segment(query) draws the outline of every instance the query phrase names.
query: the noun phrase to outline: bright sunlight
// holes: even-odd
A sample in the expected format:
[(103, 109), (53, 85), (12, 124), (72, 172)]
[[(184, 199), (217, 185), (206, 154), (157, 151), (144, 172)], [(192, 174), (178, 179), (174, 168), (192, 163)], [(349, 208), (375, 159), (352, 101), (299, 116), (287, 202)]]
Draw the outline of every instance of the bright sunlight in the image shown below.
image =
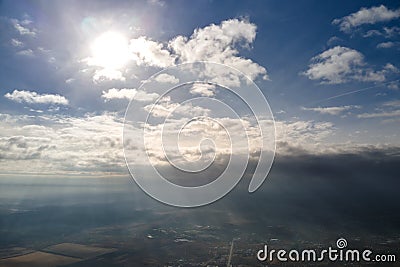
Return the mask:
[(107, 69), (118, 69), (124, 66), (127, 62), (129, 58), (128, 40), (121, 34), (117, 32), (109, 31), (104, 33), (95, 39), (91, 46), (92, 55), (91, 64), (101, 66)]

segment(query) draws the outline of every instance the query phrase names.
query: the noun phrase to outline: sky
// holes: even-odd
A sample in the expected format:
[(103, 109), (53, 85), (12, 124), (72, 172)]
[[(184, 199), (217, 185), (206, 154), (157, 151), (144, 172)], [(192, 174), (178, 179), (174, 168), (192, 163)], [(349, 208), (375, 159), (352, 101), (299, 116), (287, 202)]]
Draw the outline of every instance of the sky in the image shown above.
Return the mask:
[[(68, 1), (0, 1), (0, 124), (0, 175), (28, 175), (33, 174), (73, 176), (108, 176), (128, 174), (123, 154), (123, 134), (124, 116), (130, 100), (134, 108), (133, 114), (141, 117), (161, 94), (142, 85), (149, 78), (168, 87), (177, 86), (182, 80), (177, 74), (153, 75), (176, 65), (198, 61), (212, 61), (237, 69), (254, 82), (268, 101), (271, 111), (263, 120), (275, 119), (276, 155), (280, 157), (299, 155), (333, 155), (353, 153), (359, 155), (398, 155), (400, 144), (399, 132), (400, 114), (400, 4), (395, 1), (173, 1), (145, 1)], [(213, 114), (212, 105), (178, 105), (191, 94), (206, 97), (218, 96), (222, 88), (204, 84), (182, 87), (183, 94), (163, 98), (155, 111), (149, 140), (152, 158), (160, 165), (166, 160), (158, 155), (163, 152), (156, 146), (158, 125), (157, 117), (180, 107), (177, 117), (169, 124), (173, 126), (187, 117)], [(207, 122), (195, 128), (193, 132), (220, 135), (219, 129), (209, 132), (213, 125)], [(259, 132), (255, 131), (248, 146), (257, 152)], [(224, 116), (226, 125), (236, 125), (232, 117)], [(237, 109), (241, 119), (247, 118), (245, 109)], [(134, 130), (138, 135), (142, 121), (138, 120)], [(222, 160), (227, 151), (221, 148), (219, 156)], [(252, 130), (253, 125), (249, 120), (248, 129)], [(230, 147), (219, 141), (223, 148)]]

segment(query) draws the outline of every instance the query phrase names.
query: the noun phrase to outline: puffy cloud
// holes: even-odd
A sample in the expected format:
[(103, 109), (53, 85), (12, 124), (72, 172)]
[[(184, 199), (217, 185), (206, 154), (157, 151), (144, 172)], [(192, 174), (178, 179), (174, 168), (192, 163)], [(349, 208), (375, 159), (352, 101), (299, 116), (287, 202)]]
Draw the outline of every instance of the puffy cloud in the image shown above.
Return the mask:
[(196, 83), (194, 84), (193, 84), (190, 90), (190, 93), (194, 95), (199, 95), (209, 97), (214, 96), (215, 92), (214, 93), (215, 87), (215, 85), (211, 84)]
[(362, 8), (358, 11), (342, 18), (338, 19), (334, 19), (332, 23), (339, 25), (341, 31), (349, 33), (352, 29), (365, 24), (374, 24), (380, 22), (384, 22), (399, 18), (400, 16), (400, 9), (394, 10), (389, 10), (386, 6), (382, 5), (381, 6), (368, 8)]
[(163, 46), (163, 44), (153, 41), (144, 36), (134, 39), (130, 40), (129, 50), (133, 54), (134, 60), (139, 66), (143, 64), (151, 66), (160, 67), (164, 68), (173, 65), (175, 61), (175, 57), (167, 50)]
[(336, 84), (344, 83), (350, 81), (362, 81), (366, 82), (370, 81), (377, 82), (385, 81), (389, 69), (384, 68), (379, 71), (375, 71), (367, 67), (362, 54), (356, 50), (340, 46), (333, 47), (312, 58), (308, 70), (302, 73), (310, 79), (313, 80), (320, 80), (321, 83)]
[(400, 44), (400, 42), (395, 42), (389, 41), (387, 42), (383, 42), (378, 44), (377, 47), (378, 48), (391, 48), (397, 46), (399, 46)]
[(400, 71), (397, 67), (390, 63), (388, 63), (384, 66), (384, 70), (388, 72), (399, 73)]
[(125, 99), (129, 100), (133, 99), (137, 101), (146, 102), (152, 101), (158, 98), (160, 96), (156, 93), (147, 93), (143, 91), (140, 91), (136, 89), (126, 89), (128, 88), (119, 89), (113, 88), (102, 92), (102, 98), (104, 98), (106, 102), (107, 101), (113, 99)]
[(166, 74), (167, 73), (163, 73), (161, 74), (160, 74), (155, 77), (155, 81), (159, 82), (160, 83), (168, 83), (175, 84), (179, 83), (179, 79), (172, 75)]
[(24, 35), (34, 37), (37, 35), (37, 30), (33, 27), (33, 23), (31, 20), (27, 19), (22, 20), (14, 19), (10, 19), (10, 21), (15, 30), (21, 35)]
[(20, 41), (20, 40), (13, 38), (10, 42), (12, 46), (16, 47), (20, 47), (24, 46), (23, 42)]
[(121, 71), (114, 69), (102, 68), (104, 69), (96, 70), (93, 77), (93, 82), (97, 83), (106, 80), (114, 80), (125, 81), (125, 77), (123, 76)]
[(38, 94), (37, 92), (31, 91), (19, 90), (15, 90), (11, 93), (8, 93), (4, 95), (7, 98), (13, 101), (21, 103), (23, 102), (33, 104), (53, 104), (68, 105), (68, 100), (63, 96), (56, 94)]
[(390, 82), (387, 87), (390, 89), (394, 90), (398, 90), (400, 89), (400, 85), (399, 81), (392, 81), (394, 82)]
[(19, 51), (16, 53), (18, 55), (32, 57), (34, 56), (34, 53), (32, 49), (27, 49)]
[(188, 38), (184, 36), (178, 36), (169, 42), (169, 47), (177, 55), (179, 62), (210, 61), (226, 64), (239, 70), (246, 74), (252, 79), (261, 76), (266, 80), (268, 77), (266, 69), (251, 60), (240, 57), (238, 47), (244, 47), (249, 48), (254, 41), (256, 36), (256, 25), (245, 20), (237, 19), (231, 19), (224, 21), (218, 25), (212, 24), (204, 28), (196, 29), (192, 35)]
[(357, 51), (346, 47), (336, 46), (312, 58), (313, 63), (309, 65), (309, 69), (304, 73), (309, 79), (316, 80), (321, 80), (327, 83), (342, 83), (347, 80), (345, 76), (352, 72), (352, 68), (358, 66), (363, 65), (363, 55)]
[(361, 108), (361, 106), (353, 105), (348, 105), (346, 106), (327, 107), (322, 107), (308, 108), (302, 107), (302, 110), (311, 111), (317, 112), (322, 114), (337, 115), (338, 115), (346, 111), (357, 108), (357, 109)]
[[(38, 159), (42, 156), (42, 151), (48, 149), (52, 149), (48, 144), (50, 140), (44, 137), (36, 137), (14, 136), (10, 137), (0, 137), (0, 147), (2, 152), (0, 152), (0, 159), (5, 160), (31, 160)], [(37, 128), (41, 128), (38, 125)], [(29, 127), (32, 129), (34, 127)]]

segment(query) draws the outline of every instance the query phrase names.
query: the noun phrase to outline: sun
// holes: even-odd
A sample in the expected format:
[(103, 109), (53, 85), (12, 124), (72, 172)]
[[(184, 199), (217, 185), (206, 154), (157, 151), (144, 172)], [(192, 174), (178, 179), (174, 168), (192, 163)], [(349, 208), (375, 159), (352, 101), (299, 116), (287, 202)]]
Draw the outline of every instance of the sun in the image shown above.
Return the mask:
[(92, 57), (90, 59), (91, 63), (94, 65), (100, 66), (107, 69), (119, 69), (125, 65), (129, 59), (129, 46), (127, 38), (119, 32), (109, 31), (102, 34), (95, 39), (91, 46)]

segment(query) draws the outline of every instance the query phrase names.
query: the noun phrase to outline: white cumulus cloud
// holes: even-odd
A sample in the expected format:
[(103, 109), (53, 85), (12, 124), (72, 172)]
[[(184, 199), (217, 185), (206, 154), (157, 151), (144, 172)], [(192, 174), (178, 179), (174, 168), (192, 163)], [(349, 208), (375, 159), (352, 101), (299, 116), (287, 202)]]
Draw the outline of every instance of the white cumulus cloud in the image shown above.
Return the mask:
[(378, 44), (377, 47), (378, 48), (391, 48), (397, 46), (399, 46), (400, 42), (395, 42), (390, 41), (386, 42), (383, 42)]
[(366, 8), (362, 8), (358, 11), (342, 18), (334, 19), (331, 23), (339, 25), (341, 31), (346, 32), (351, 32), (352, 29), (365, 24), (374, 24), (380, 22), (386, 22), (400, 17), (400, 9), (392, 10), (388, 9), (385, 5), (381, 5), (377, 7)]
[(23, 47), (24, 45), (24, 43), (17, 39), (13, 38), (12, 38), (10, 42), (12, 46), (17, 47)]
[(203, 96), (208, 97), (214, 96), (215, 92), (214, 93), (215, 87), (216, 86), (212, 84), (194, 83), (189, 92), (194, 95), (199, 95)]
[(163, 44), (151, 40), (144, 36), (135, 39), (131, 39), (129, 47), (130, 52), (134, 55), (134, 61), (139, 65), (145, 64), (146, 65), (160, 67), (167, 67), (173, 65), (175, 61), (175, 56), (171, 55), (169, 51), (164, 48)]
[(15, 30), (21, 35), (25, 35), (29, 36), (34, 37), (37, 35), (37, 30), (33, 27), (33, 23), (31, 20), (27, 19), (22, 20), (14, 19), (10, 19), (10, 21)]
[(157, 75), (155, 78), (156, 81), (160, 83), (168, 83), (175, 84), (179, 83), (179, 79), (172, 75), (166, 74), (167, 73), (164, 73)]
[(159, 96), (158, 94), (154, 93), (149, 93), (135, 89), (126, 89), (128, 88), (119, 89), (113, 88), (102, 92), (102, 98), (104, 98), (106, 102), (107, 101), (113, 99), (126, 99), (130, 100), (133, 99), (137, 101), (143, 102), (147, 102), (152, 101), (158, 98)]
[(32, 49), (26, 49), (24, 50), (19, 51), (15, 54), (22, 56), (24, 56), (33, 57), (34, 55), (34, 53)]
[(11, 93), (8, 93), (4, 95), (7, 98), (13, 101), (21, 103), (23, 102), (33, 104), (53, 104), (68, 105), (69, 101), (63, 96), (56, 94), (38, 94), (37, 92), (31, 91), (19, 90), (15, 90)]
[(268, 79), (268, 77), (266, 69), (249, 59), (239, 56), (239, 47), (250, 48), (256, 37), (256, 25), (244, 19), (231, 19), (222, 22), (218, 25), (212, 24), (203, 28), (196, 29), (190, 37), (178, 36), (169, 42), (169, 48), (177, 55), (179, 62), (210, 61), (218, 63), (222, 63), (238, 69), (248, 76), (253, 79), (261, 75), (264, 79)]
[(110, 69), (104, 68), (102, 69), (96, 70), (93, 77), (93, 82), (98, 83), (107, 80), (114, 80), (125, 81), (125, 77), (123, 75), (121, 71), (114, 69)]
[(386, 74), (391, 71), (385, 67), (382, 70), (376, 71), (368, 67), (362, 54), (356, 50), (350, 48), (339, 46), (327, 50), (312, 58), (308, 70), (302, 73), (310, 79), (313, 80), (319, 80), (323, 83), (332, 84), (339, 84), (351, 81), (376, 82), (381, 82), (386, 80)]

